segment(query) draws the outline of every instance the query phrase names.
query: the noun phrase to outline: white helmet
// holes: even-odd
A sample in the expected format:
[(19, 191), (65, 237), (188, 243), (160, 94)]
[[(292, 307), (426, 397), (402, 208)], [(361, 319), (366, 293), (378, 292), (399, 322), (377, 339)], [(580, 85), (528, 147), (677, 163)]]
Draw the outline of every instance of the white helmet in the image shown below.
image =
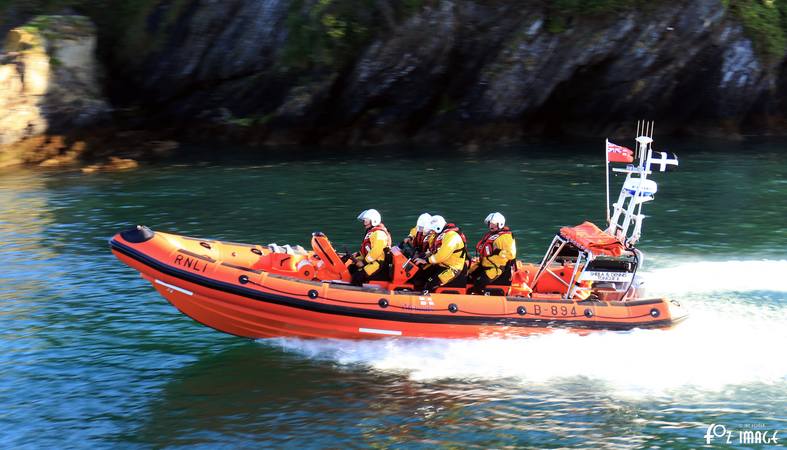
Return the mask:
[(431, 214), (427, 213), (423, 213), (418, 217), (416, 225), (416, 228), (427, 229), (432, 218)]
[(501, 213), (497, 212), (492, 212), (485, 218), (484, 222), (487, 226), (491, 223), (497, 224), (501, 228), (505, 226), (505, 217)]
[(436, 215), (431, 218), (429, 225), (429, 229), (437, 233), (442, 232), (446, 224), (446, 220), (440, 215)]
[(357, 219), (362, 222), (368, 220), (371, 222), (371, 226), (378, 226), (381, 222), (381, 215), (377, 210), (373, 209), (368, 209), (360, 213)]

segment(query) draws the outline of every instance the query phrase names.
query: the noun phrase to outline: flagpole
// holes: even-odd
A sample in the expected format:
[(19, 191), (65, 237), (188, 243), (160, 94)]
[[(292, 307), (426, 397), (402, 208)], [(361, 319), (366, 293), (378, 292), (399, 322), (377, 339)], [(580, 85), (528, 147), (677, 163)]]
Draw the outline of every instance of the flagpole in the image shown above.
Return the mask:
[(607, 228), (608, 230), (611, 224), (610, 221), (610, 205), (609, 182), (609, 167), (608, 150), (609, 142), (606, 138), (605, 148), (604, 152), (605, 154), (606, 190), (606, 214)]

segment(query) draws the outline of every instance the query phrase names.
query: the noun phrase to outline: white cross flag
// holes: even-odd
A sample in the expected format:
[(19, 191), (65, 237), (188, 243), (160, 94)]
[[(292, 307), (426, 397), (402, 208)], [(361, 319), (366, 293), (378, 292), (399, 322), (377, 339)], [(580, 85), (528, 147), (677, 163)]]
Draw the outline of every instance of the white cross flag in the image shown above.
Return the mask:
[(659, 165), (659, 171), (663, 172), (668, 169), (668, 166), (677, 166), (679, 165), (677, 156), (673, 153), (669, 152), (663, 152), (653, 151), (651, 157), (648, 162), (648, 166), (652, 168), (653, 165)]

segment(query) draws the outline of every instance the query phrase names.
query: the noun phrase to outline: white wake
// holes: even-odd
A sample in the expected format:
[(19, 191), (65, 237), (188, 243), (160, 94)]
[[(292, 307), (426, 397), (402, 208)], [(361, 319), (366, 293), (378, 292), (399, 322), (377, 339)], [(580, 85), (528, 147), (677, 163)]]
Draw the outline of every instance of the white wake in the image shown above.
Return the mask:
[[(682, 301), (691, 315), (685, 322), (666, 330), (636, 330), (625, 332), (602, 331), (581, 335), (562, 330), (528, 337), (461, 340), (437, 339), (362, 341), (276, 339), (263, 342), (313, 358), (333, 361), (340, 365), (369, 367), (376, 370), (403, 373), (415, 380), (458, 379), (501, 379), (529, 384), (590, 380), (603, 383), (614, 391), (636, 395), (662, 393), (676, 388), (691, 387), (703, 390), (719, 390), (726, 386), (756, 383), (787, 383), (787, 358), (783, 357), (783, 345), (787, 340), (787, 295), (781, 279), (787, 274), (787, 261), (730, 261), (688, 263), (647, 273), (649, 284)], [(753, 302), (752, 292), (761, 303)]]
[[(650, 270), (645, 270), (644, 274), (648, 288), (649, 293), (679, 294), (691, 294), (728, 291), (744, 292), (749, 291), (762, 291), (787, 292), (787, 260), (743, 260), (739, 261), (703, 261), (691, 262)], [(664, 258), (657, 258), (654, 265), (662, 265)]]

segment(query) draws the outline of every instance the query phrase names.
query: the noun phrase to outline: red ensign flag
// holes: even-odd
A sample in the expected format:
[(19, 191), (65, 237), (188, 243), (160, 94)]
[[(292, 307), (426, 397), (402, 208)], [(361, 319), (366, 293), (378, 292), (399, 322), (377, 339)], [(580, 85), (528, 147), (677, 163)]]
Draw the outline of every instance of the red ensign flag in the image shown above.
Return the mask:
[(606, 143), (607, 158), (609, 162), (613, 162), (628, 163), (633, 162), (633, 156), (634, 152), (629, 148), (612, 143), (607, 140)]

